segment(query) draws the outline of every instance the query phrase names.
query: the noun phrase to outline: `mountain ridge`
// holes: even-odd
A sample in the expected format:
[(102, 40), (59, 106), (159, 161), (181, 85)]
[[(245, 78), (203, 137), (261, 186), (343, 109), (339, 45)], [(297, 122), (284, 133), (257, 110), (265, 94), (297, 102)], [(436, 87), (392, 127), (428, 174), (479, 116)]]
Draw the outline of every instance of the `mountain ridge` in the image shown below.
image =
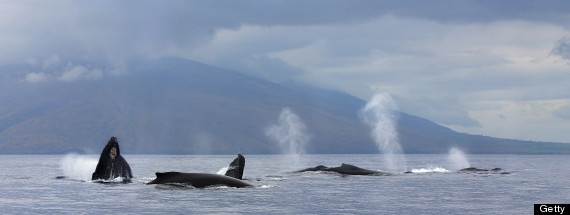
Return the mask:
[[(306, 125), (311, 138), (306, 147), (306, 153), (379, 153), (370, 136), (370, 129), (360, 121), (357, 114), (366, 102), (345, 93), (314, 89), (306, 86), (287, 84), (279, 84), (190, 60), (177, 58), (162, 58), (157, 60), (141, 60), (130, 63), (131, 72), (115, 77), (108, 77), (103, 80), (82, 80), (74, 82), (26, 83), (9, 92), (0, 93), (0, 99), (4, 105), (0, 110), (0, 154), (59, 154), (73, 152), (96, 154), (109, 136), (118, 136), (121, 147), (133, 154), (281, 154), (280, 147), (264, 134), (268, 126), (276, 123), (281, 110), (286, 107), (294, 111)], [(570, 143), (546, 143), (512, 140), (459, 133), (425, 119), (399, 112), (398, 131), (404, 153), (447, 153), (450, 147), (458, 147), (469, 153), (512, 153), (516, 154), (549, 153), (570, 154)]]

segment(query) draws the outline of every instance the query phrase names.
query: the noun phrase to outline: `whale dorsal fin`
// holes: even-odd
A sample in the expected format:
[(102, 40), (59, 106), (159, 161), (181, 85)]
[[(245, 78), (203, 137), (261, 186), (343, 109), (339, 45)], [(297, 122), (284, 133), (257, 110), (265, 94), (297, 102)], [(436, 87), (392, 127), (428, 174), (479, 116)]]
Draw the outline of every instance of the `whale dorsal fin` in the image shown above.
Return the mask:
[(242, 154), (238, 154), (238, 157), (233, 160), (234, 161), (230, 163), (228, 170), (227, 170), (225, 175), (231, 177), (238, 179), (242, 179), (245, 166), (245, 159)]

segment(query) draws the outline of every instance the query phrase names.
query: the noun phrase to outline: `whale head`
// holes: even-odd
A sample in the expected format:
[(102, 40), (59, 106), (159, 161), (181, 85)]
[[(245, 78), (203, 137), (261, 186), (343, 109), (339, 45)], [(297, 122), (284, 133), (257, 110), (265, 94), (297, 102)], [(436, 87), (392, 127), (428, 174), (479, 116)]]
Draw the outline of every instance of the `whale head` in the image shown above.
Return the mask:
[(106, 154), (107, 155), (108, 155), (111, 160), (113, 160), (117, 158), (120, 154), (120, 150), (118, 142), (116, 137), (111, 137), (109, 141), (107, 143), (102, 152), (102, 155)]
[(99, 180), (97, 179), (106, 180), (111, 180), (120, 177), (127, 179), (132, 178), (132, 173), (130, 167), (126, 161), (121, 155), (119, 145), (116, 137), (111, 137), (103, 149), (101, 153), (100, 158), (95, 171), (92, 176), (92, 180)]

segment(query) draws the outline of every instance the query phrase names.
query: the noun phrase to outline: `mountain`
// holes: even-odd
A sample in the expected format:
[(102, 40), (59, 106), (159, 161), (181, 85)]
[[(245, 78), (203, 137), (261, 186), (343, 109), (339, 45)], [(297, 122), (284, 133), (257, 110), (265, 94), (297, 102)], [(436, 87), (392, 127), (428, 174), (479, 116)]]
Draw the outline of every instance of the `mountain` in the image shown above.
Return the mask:
[[(319, 89), (292, 83), (282, 85), (189, 60), (177, 58), (162, 58), (155, 60), (141, 60), (129, 62), (130, 72), (122, 75), (106, 77), (101, 80), (77, 80), (73, 82), (53, 81), (38, 83), (19, 83), (5, 84), (0, 87), (0, 154), (43, 154), (77, 152), (84, 153), (98, 153), (111, 135), (118, 137), (123, 153), (183, 154), (254, 154), (281, 153), (280, 147), (265, 135), (267, 128), (277, 122), (281, 110), (286, 107), (293, 111), (306, 125), (311, 140), (306, 146), (306, 153), (377, 153), (378, 149), (371, 139), (369, 128), (360, 121), (357, 114), (366, 102), (344, 93)], [(543, 143), (503, 139), (459, 133), (424, 119), (403, 113), (398, 113), (398, 130), (401, 143), (405, 153), (446, 153), (452, 145), (461, 148), (468, 153), (570, 153), (570, 144), (560, 143)]]

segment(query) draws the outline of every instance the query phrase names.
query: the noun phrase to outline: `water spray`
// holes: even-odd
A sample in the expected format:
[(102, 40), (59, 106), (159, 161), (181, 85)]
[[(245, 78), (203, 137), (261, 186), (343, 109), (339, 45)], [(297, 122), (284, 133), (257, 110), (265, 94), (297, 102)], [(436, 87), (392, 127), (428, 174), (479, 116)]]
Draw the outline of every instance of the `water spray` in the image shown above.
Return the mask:
[(449, 150), (448, 158), (448, 162), (449, 162), (451, 167), (455, 170), (471, 167), (470, 163), (467, 158), (463, 151), (460, 150), (460, 149), (453, 147)]
[(92, 175), (97, 165), (98, 161), (97, 159), (89, 157), (84, 155), (72, 154), (68, 154), (61, 160), (60, 164), (60, 168), (65, 176), (71, 178), (71, 179), (87, 181), (91, 180)]
[(406, 161), (400, 144), (398, 139), (396, 115), (397, 114), (396, 110), (397, 108), (395, 103), (390, 95), (386, 93), (381, 93), (374, 96), (359, 113), (360, 116), (363, 122), (370, 126), (372, 130), (371, 135), (377, 146), (380, 152), (384, 154), (386, 164), (384, 165), (388, 171), (402, 172), (406, 171)]
[(265, 131), (266, 136), (277, 143), (278, 143), (283, 153), (293, 158), (297, 165), (298, 164), (300, 155), (305, 153), (305, 146), (309, 141), (310, 137), (307, 133), (307, 129), (305, 125), (297, 115), (293, 111), (288, 108), (283, 108), (279, 116), (277, 124), (273, 124), (268, 127)]

